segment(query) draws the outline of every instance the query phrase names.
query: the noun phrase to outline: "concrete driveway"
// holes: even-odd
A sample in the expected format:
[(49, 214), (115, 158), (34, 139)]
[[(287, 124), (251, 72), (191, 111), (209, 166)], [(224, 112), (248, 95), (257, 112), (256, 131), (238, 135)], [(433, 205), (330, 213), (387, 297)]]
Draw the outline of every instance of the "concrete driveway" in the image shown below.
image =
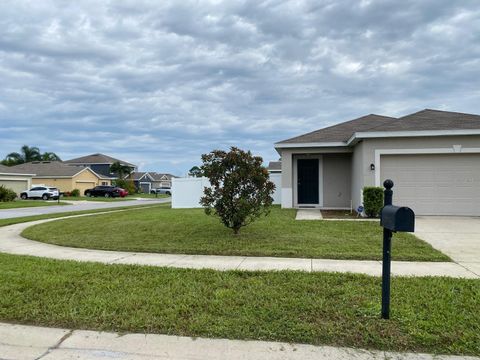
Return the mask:
[(170, 202), (171, 198), (163, 198), (161, 199), (148, 199), (124, 201), (106, 202), (83, 201), (70, 205), (49, 206), (41, 207), (32, 207), (9, 209), (0, 210), (0, 219), (14, 218), (19, 217), (67, 212), (74, 211), (78, 211), (102, 209), (107, 209), (128, 206), (151, 205)]
[(420, 216), (416, 218), (416, 228), (415, 235), (421, 239), (429, 243), (435, 248), (447, 255), (455, 262), (476, 274), (480, 276), (480, 217), (428, 216)]

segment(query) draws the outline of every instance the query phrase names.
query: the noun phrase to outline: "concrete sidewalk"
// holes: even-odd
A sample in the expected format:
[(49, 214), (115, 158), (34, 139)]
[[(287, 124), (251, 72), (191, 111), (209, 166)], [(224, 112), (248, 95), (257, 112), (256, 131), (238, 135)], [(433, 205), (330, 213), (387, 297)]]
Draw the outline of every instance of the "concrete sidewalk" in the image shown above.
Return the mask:
[[(57, 220), (62, 218), (55, 219), (48, 219), (0, 227), (0, 252), (19, 255), (27, 255), (55, 259), (105, 263), (106, 264), (128, 264), (183, 268), (224, 270), (258, 270), (262, 271), (283, 270), (296, 270), (310, 272), (351, 272), (377, 276), (381, 275), (381, 261), (314, 259), (298, 258), (260, 257), (234, 256), (196, 255), (174, 254), (143, 253), (95, 250), (59, 246), (34, 241), (23, 238), (20, 234), (26, 228), (33, 225)], [(416, 262), (392, 261), (392, 275), (397, 276), (446, 276), (460, 278), (480, 278), (477, 274), (454, 262)], [(65, 218), (96, 215), (84, 214)]]
[(256, 359), (283, 360), (290, 359), (294, 360), (345, 359), (376, 360), (390, 359), (395, 360), (458, 360), (462, 359), (479, 360), (479, 357), (449, 356), (436, 356), (427, 354), (405, 353), (399, 353), (371, 350), (274, 342), (196, 338), (150, 334), (123, 334), (104, 332), (50, 328), (0, 323), (0, 358), (12, 360), (66, 360), (70, 359), (85, 360), (117, 359), (142, 360), (154, 359), (177, 360), (183, 359), (194, 360), (206, 359), (211, 360), (245, 360)]

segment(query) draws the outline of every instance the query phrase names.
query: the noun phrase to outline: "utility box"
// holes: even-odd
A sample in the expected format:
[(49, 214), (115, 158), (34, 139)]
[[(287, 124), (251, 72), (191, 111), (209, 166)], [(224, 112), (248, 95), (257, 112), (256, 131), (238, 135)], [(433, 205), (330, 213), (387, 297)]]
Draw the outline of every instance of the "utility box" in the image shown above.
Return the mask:
[(381, 220), (380, 225), (385, 228), (391, 231), (396, 232), (414, 232), (415, 219), (415, 215), (412, 209), (408, 207), (400, 207), (392, 205), (387, 205), (382, 208), (381, 214)]

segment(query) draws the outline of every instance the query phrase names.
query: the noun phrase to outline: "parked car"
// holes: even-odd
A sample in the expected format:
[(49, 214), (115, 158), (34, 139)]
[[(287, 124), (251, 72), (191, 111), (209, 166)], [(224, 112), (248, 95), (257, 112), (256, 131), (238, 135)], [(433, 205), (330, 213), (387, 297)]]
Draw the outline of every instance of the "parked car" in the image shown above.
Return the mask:
[(112, 197), (117, 197), (121, 196), (120, 193), (120, 188), (113, 186), (107, 186), (101, 185), (103, 186), (97, 186), (91, 189), (88, 189), (84, 191), (84, 195), (88, 197), (99, 197), (99, 196), (107, 198)]
[(150, 192), (152, 194), (165, 194), (170, 196), (172, 193), (172, 191), (170, 187), (163, 187), (159, 188), (151, 189)]
[(51, 199), (58, 199), (59, 195), (59, 191), (57, 188), (53, 187), (44, 186), (36, 185), (37, 186), (33, 186), (30, 190), (26, 190), (24, 191), (20, 194), (20, 198), (24, 200), (32, 198), (33, 199), (37, 198), (38, 199), (48, 200)]
[(125, 197), (129, 194), (128, 191), (122, 188), (118, 188), (119, 190), (120, 197), (123, 197), (121, 198)]

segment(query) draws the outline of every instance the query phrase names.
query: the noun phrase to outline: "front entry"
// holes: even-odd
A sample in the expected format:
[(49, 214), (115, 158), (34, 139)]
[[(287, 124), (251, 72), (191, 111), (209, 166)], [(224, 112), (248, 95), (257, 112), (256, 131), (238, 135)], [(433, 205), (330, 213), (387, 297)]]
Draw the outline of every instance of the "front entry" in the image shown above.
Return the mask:
[(298, 204), (319, 204), (319, 159), (297, 159), (297, 178)]

